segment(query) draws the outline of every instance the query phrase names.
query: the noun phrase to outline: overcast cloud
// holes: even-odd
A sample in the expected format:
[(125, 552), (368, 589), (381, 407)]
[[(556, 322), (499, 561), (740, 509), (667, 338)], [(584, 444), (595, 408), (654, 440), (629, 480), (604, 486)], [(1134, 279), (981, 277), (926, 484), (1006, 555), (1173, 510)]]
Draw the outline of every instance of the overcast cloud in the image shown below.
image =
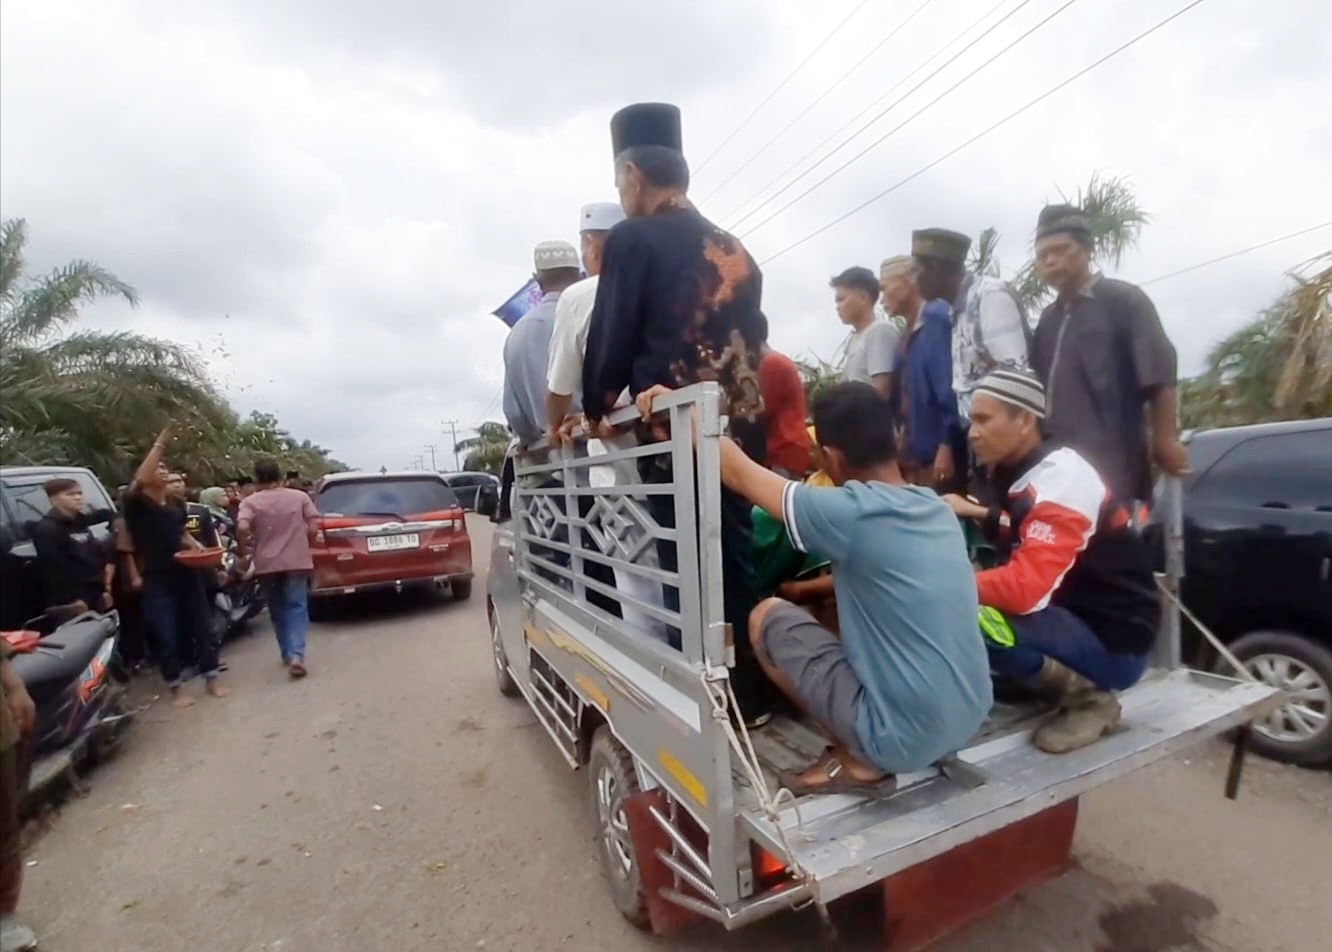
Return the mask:
[[(579, 205), (614, 198), (607, 119), (619, 105), (650, 98), (681, 104), (698, 199), (739, 170), (702, 208), (723, 226), (736, 223), (749, 196), (990, 9), (995, 0), (931, 0), (902, 31), (764, 152), (759, 149), (922, 2), (869, 2), (735, 139), (704, 165), (703, 160), (857, 3), (853, 0), (682, 0), (670, 5), (585, 0), (566, 13), (534, 0), (471, 4), (400, 0), (350, 2), (6, 0), (0, 20), (0, 213), (29, 219), (36, 270), (79, 257), (95, 259), (139, 288), (142, 306), (99, 305), (86, 315), (92, 326), (134, 329), (198, 345), (238, 410), (271, 409), (288, 428), (359, 467), (407, 466), (428, 443), (447, 444), (439, 422), (497, 420), (504, 326), (488, 313), (528, 277), (532, 245), (546, 238), (574, 239)], [(939, 224), (975, 235), (988, 224), (1001, 229), (1006, 270), (1024, 262), (1038, 207), (1097, 172), (1129, 176), (1154, 220), (1117, 273), (1139, 282), (1331, 219), (1332, 63), (1325, 54), (1332, 10), (1323, 0), (1208, 0), (1167, 27), (900, 189), (765, 266), (765, 302), (776, 346), (792, 354), (832, 356), (842, 339), (825, 282), (834, 272), (908, 250), (911, 229)], [(1186, 0), (1081, 0), (780, 216), (749, 230), (1063, 4), (1064, 0), (1033, 0), (839, 155), (737, 228), (760, 262), (904, 178), (1185, 4)], [(1197, 371), (1209, 346), (1275, 297), (1286, 269), (1332, 245), (1332, 227), (1150, 287), (1187, 372)], [(1005, 0), (986, 24), (1022, 2)]]

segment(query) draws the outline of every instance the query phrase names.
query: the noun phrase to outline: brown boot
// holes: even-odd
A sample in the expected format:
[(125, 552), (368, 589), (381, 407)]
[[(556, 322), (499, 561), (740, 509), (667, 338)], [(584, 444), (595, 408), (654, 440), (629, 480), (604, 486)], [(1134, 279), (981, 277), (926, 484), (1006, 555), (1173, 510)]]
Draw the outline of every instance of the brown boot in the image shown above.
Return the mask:
[(1117, 727), (1121, 717), (1121, 706), (1112, 693), (1098, 689), (1091, 681), (1054, 659), (1047, 657), (1031, 685), (1059, 705), (1059, 711), (1035, 732), (1033, 742), (1040, 750), (1054, 754), (1062, 754), (1088, 746)]

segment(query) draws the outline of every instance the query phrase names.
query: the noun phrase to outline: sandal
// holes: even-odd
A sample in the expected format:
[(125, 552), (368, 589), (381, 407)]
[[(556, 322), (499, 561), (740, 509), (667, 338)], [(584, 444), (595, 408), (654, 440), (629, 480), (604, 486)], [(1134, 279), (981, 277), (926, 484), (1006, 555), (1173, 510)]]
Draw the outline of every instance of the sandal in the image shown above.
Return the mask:
[[(829, 748), (818, 762), (799, 772), (781, 772), (778, 777), (780, 785), (797, 797), (824, 794), (842, 794), (880, 800), (896, 791), (897, 779), (893, 774), (885, 774), (875, 780), (860, 780), (851, 775), (843, 761)], [(801, 775), (815, 768), (821, 769), (828, 780), (811, 782), (802, 779)]]

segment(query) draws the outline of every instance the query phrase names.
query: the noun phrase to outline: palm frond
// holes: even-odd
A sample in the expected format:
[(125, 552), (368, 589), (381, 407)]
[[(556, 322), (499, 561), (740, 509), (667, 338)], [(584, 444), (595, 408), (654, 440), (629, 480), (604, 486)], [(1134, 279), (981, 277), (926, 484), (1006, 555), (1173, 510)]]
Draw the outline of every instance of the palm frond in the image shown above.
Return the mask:
[(16, 293), (23, 271), (27, 235), (26, 222), (22, 219), (7, 219), (0, 223), (0, 302), (8, 304)]
[(1152, 220), (1152, 215), (1139, 206), (1136, 194), (1127, 178), (1116, 176), (1105, 178), (1099, 172), (1093, 174), (1086, 186), (1078, 188), (1070, 203), (1081, 208), (1090, 220), (1094, 252), (1097, 259), (1108, 260), (1115, 268), (1120, 265), (1125, 254), (1136, 246), (1143, 227)]
[(1000, 276), (1000, 264), (997, 257), (999, 234), (996, 228), (988, 227), (982, 230), (970, 251), (967, 269), (970, 273), (986, 274), (996, 277)]
[(102, 297), (120, 297), (134, 307), (138, 302), (137, 294), (132, 287), (101, 266), (85, 261), (77, 260), (34, 281), (4, 302), (4, 312), (0, 320), (0, 330), (6, 346), (15, 346), (37, 342), (77, 317), (79, 305), (90, 303)]

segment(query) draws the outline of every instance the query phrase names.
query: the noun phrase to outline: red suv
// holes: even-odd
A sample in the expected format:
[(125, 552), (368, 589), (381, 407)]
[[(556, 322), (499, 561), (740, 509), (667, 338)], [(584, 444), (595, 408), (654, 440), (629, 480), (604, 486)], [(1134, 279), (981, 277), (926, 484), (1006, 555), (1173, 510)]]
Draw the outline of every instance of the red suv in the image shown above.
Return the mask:
[(447, 584), (454, 599), (467, 599), (471, 593), (473, 575), (471, 549), (464, 513), (455, 494), (440, 474), (412, 471), (386, 474), (348, 473), (328, 475), (318, 484), (313, 497), (321, 518), (315, 542), (312, 598), (319, 599), (365, 591)]

